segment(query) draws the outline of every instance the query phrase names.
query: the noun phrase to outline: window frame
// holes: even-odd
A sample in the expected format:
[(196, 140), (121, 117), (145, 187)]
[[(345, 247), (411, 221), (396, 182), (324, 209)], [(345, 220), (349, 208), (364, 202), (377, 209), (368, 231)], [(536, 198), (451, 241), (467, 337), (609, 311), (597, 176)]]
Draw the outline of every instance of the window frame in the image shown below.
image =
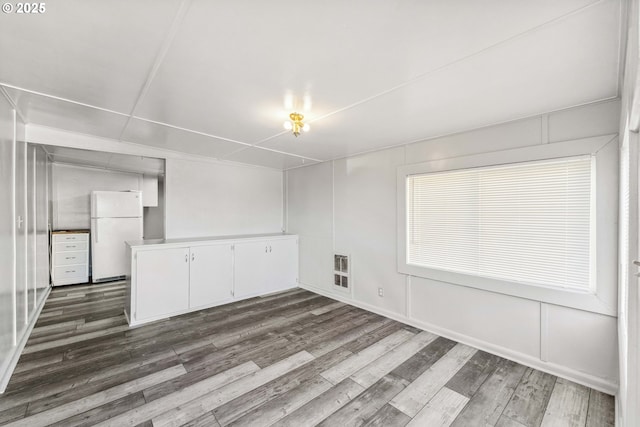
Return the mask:
[[(617, 136), (606, 135), (598, 137), (485, 153), (400, 166), (397, 171), (397, 268), (400, 273), (446, 283), (474, 288), (613, 316), (617, 315), (617, 263), (618, 151)], [(419, 266), (407, 263), (407, 177), (411, 175), (518, 163), (572, 157), (592, 154), (595, 158), (595, 170), (592, 175), (593, 198), (595, 205), (591, 243), (592, 247), (592, 270), (594, 291), (587, 291), (547, 287)]]

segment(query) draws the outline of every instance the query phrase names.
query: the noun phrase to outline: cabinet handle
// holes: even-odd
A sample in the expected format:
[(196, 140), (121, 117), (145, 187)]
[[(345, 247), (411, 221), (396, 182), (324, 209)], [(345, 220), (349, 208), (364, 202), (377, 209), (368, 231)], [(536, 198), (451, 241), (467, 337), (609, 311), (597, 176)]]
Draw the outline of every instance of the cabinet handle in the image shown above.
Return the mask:
[(76, 259), (76, 257), (65, 257), (65, 259), (69, 260), (70, 259)]
[(76, 271), (74, 270), (66, 270), (65, 273), (73, 273)]
[(268, 246), (265, 246), (265, 253), (269, 252), (268, 251)]
[(192, 254), (191, 259), (193, 262), (195, 259), (195, 254)]
[(67, 245), (67, 248), (74, 248), (77, 246), (75, 245)]
[(270, 244), (269, 246), (269, 252), (271, 253), (272, 252), (272, 248)]
[(185, 255), (185, 262), (188, 262), (188, 255), (189, 254)]

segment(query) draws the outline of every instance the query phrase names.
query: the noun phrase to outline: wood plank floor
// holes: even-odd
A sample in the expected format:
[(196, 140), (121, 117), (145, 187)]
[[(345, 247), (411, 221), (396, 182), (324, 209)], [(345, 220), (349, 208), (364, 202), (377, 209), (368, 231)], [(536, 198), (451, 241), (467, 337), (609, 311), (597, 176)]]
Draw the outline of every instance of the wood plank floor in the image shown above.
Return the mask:
[(0, 395), (0, 425), (30, 426), (180, 426), (353, 426), (494, 426), (509, 427), (536, 426), (614, 426), (614, 402), (611, 396), (362, 310), (300, 289), (196, 312), (129, 330), (123, 315), (125, 292), (122, 282), (97, 285), (54, 288), (33, 331), (5, 394)]

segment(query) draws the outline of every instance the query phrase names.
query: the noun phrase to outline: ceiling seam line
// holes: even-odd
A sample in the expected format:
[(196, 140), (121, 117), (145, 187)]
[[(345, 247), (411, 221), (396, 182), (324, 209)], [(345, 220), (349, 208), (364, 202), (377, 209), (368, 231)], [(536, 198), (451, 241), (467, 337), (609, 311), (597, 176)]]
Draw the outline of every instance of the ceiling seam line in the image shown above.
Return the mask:
[[(412, 84), (432, 74), (475, 57), (481, 54), (535, 32), (543, 28), (578, 14), (592, 7), (611, 0), (597, 0), (589, 4), (561, 15), (537, 25), (529, 29), (502, 40), (473, 53), (440, 66), (414, 77), (407, 81), (348, 105), (310, 120), (307, 122), (313, 123), (324, 119), (353, 108), (366, 103)], [(257, 142), (254, 146), (262, 144), (283, 134), (281, 133), (271, 136)]]
[(323, 162), (326, 160), (321, 160), (301, 155), (286, 152), (278, 150), (265, 147), (257, 146), (251, 146), (243, 147), (222, 156), (220, 158), (225, 159), (237, 153), (248, 150), (248, 149), (253, 148), (276, 153), (288, 156), (300, 158), (304, 160), (309, 160), (315, 162)]
[[(138, 147), (147, 150), (157, 150), (165, 153), (147, 154), (141, 156), (144, 157), (164, 159), (173, 158), (166, 155), (166, 153), (171, 153), (176, 155), (180, 158), (185, 157), (189, 160), (206, 162), (230, 164), (231, 163), (244, 167), (264, 168), (272, 170), (283, 170), (267, 166), (239, 162), (231, 160), (227, 160), (220, 157), (214, 157), (180, 151), (166, 148), (162, 148), (145, 144), (128, 141), (126, 140), (118, 141), (112, 138), (102, 137), (86, 133), (70, 131), (54, 127), (36, 124), (30, 124), (27, 126), (32, 126), (81, 135)], [(81, 148), (74, 146), (61, 145), (42, 142), (32, 142), (39, 145), (51, 145), (70, 148), (87, 150), (87, 148)], [(129, 154), (116, 151), (108, 151), (112, 153), (125, 154), (139, 157), (142, 155), (136, 154)], [(89, 150), (92, 151), (102, 151), (100, 150)]]
[[(20, 110), (8, 94), (2, 89), (5, 87), (32, 94), (52, 99), (102, 111), (121, 116), (128, 117), (130, 116), (128, 114), (89, 104), (36, 91), (9, 84), (0, 82), (0, 88), (14, 108), (18, 111)], [(152, 123), (196, 134), (235, 143), (251, 147), (253, 146), (252, 144), (214, 135), (178, 126), (133, 115), (133, 118)], [(28, 123), (23, 115), (20, 114), (24, 122)], [(130, 141), (121, 140), (125, 143)]]
[[(317, 159), (305, 156), (269, 148), (255, 145), (227, 138), (209, 134), (202, 132), (189, 129), (149, 119), (147, 119), (137, 116), (133, 116), (134, 118), (148, 122), (196, 134), (242, 145), (245, 146), (217, 158), (221, 159), (225, 159), (234, 154), (244, 151), (249, 148), (257, 148), (263, 150), (303, 159), (315, 162), (323, 162), (324, 160)], [(123, 143), (128, 141), (120, 139)]]
[(114, 114), (127, 117), (127, 114), (104, 108), (81, 102), (44, 93), (32, 90), (27, 89), (20, 87), (0, 82), (0, 86), (9, 88), (32, 94), (44, 97), (74, 104)]
[(149, 72), (146, 77), (145, 81), (131, 110), (123, 127), (118, 139), (121, 140), (130, 123), (135, 112), (146, 95), (154, 78), (175, 38), (178, 31), (183, 21), (191, 3), (191, 0), (182, 0), (165, 38), (157, 54), (153, 64)]
[(215, 135), (178, 126), (162, 122), (133, 115), (132, 118), (133, 118), (147, 122), (157, 124), (163, 126), (172, 128), (183, 131), (200, 135), (217, 139), (238, 144), (251, 147), (252, 144), (239, 141), (228, 138)]

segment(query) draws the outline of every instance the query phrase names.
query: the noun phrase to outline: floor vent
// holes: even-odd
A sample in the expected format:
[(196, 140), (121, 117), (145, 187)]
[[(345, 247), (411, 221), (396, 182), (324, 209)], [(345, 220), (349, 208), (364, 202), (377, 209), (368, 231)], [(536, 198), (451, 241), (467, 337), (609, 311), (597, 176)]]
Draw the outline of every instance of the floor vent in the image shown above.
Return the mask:
[(343, 289), (349, 289), (349, 270), (350, 266), (349, 257), (346, 255), (334, 254), (334, 285), (339, 287)]

